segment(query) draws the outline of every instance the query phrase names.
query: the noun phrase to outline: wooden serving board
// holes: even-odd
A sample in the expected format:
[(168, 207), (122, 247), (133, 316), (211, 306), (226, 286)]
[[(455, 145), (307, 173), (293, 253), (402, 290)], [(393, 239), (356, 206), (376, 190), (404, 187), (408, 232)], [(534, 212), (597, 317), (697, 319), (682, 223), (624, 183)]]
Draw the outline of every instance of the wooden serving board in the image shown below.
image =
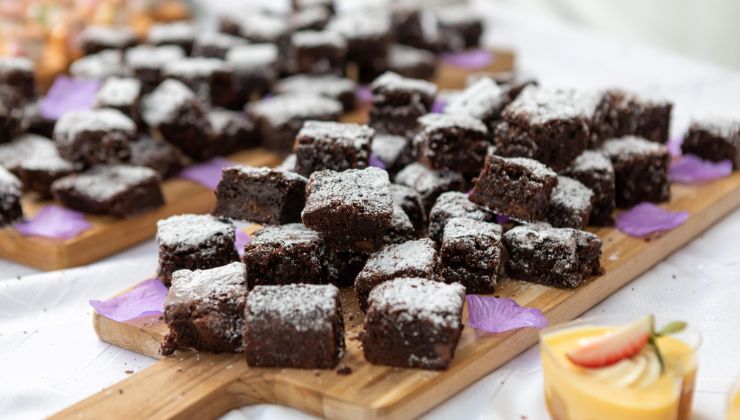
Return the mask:
[[(127, 219), (120, 219), (104, 216), (87, 215), (87, 220), (91, 222), (92, 228), (71, 239), (65, 240), (23, 236), (13, 229), (0, 229), (0, 257), (43, 270), (48, 271), (88, 264), (118, 252), (154, 236), (156, 232), (156, 221), (176, 214), (187, 213), (206, 213), (211, 211), (215, 198), (212, 191), (193, 182), (175, 178), (163, 182), (162, 186), (166, 204), (156, 210)], [(462, 89), (466, 84), (466, 80), (471, 71), (451, 66), (441, 62), (434, 82), (442, 89)], [(264, 149), (250, 149), (228, 157), (231, 161), (254, 166), (276, 166), (283, 158)], [(513, 70), (514, 64), (513, 52), (493, 49), (495, 60), (487, 67), (477, 71), (482, 72), (496, 72)], [(24, 213), (27, 217), (35, 215), (43, 205), (49, 202), (40, 201), (34, 194), (26, 194), (22, 202)], [(356, 110), (343, 116), (342, 121), (363, 122), (367, 120), (368, 106), (361, 106)]]
[[(449, 370), (440, 372), (374, 366), (365, 362), (357, 338), (363, 318), (351, 288), (343, 291), (347, 345), (347, 352), (339, 365), (351, 368), (352, 374), (342, 376), (332, 370), (313, 370), (249, 368), (242, 354), (212, 354), (187, 352), (163, 359), (153, 365), (57, 414), (55, 418), (215, 418), (231, 409), (255, 403), (273, 403), (291, 406), (315, 415), (335, 419), (406, 419), (419, 416), (511, 359), (537, 342), (537, 330), (525, 329), (499, 334), (482, 333), (469, 327), (464, 329), (455, 358)], [(740, 172), (732, 176), (700, 186), (673, 185), (673, 199), (665, 207), (672, 210), (687, 210), (691, 215), (686, 223), (660, 237), (648, 241), (627, 236), (612, 227), (593, 230), (604, 241), (602, 262), (607, 274), (593, 278), (575, 290), (564, 290), (513, 280), (503, 280), (496, 295), (513, 298), (520, 304), (541, 309), (552, 324), (573, 319), (595, 305), (681, 247), (740, 205)], [(159, 318), (151, 317), (127, 323), (120, 323), (94, 314), (95, 332), (103, 341), (153, 357), (159, 357), (158, 350), (167, 328)], [(463, 316), (467, 324), (467, 308)]]

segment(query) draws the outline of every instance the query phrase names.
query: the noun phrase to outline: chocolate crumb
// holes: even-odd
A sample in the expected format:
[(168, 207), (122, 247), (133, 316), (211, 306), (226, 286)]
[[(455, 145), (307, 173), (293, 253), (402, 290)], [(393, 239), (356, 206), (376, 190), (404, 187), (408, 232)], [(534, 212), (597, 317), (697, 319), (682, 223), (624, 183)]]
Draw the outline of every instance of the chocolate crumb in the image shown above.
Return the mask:
[(124, 392), (122, 389), (118, 389), (118, 393), (122, 395)]
[(344, 375), (342, 376), (348, 375), (352, 373), (352, 369), (350, 367), (346, 366), (340, 366), (336, 371), (337, 374), (340, 375)]
[(130, 375), (131, 374), (135, 373), (134, 372), (133, 370), (126, 370), (125, 373)]

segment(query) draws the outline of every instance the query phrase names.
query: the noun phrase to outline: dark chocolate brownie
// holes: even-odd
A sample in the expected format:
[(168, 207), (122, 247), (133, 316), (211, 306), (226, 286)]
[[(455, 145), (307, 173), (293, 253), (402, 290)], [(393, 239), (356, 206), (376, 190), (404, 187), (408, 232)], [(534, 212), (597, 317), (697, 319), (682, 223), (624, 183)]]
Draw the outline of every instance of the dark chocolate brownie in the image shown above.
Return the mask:
[(149, 29), (148, 38), (148, 42), (157, 46), (166, 45), (175, 45), (183, 49), (186, 55), (190, 55), (198, 30), (194, 23), (181, 21), (166, 23), (155, 23)]
[(280, 64), (278, 48), (273, 44), (252, 44), (250, 45), (242, 45), (233, 47), (227, 51), (225, 60), (233, 67), (236, 77), (236, 90), (237, 102), (245, 103), (253, 99), (257, 99), (270, 92), (278, 76)]
[(40, 112), (40, 103), (42, 99), (41, 99), (27, 103), (24, 109), (24, 113), (22, 127), (22, 131), (38, 135), (49, 138), (53, 137), (53, 130), (56, 123), (56, 119), (49, 119)]
[(606, 91), (603, 100), (603, 109), (605, 116), (599, 137), (602, 142), (610, 138), (632, 135), (639, 136), (658, 143), (666, 143), (668, 139), (672, 107), (672, 103), (667, 101), (649, 100), (641, 97), (634, 93), (616, 89)]
[(8, 86), (0, 85), (0, 144), (11, 141), (15, 136), (19, 134), (22, 128), (24, 115), (23, 100), (15, 90)]
[(248, 287), (251, 289), (257, 285), (275, 285), (301, 283), (314, 284), (323, 284), (329, 281), (325, 267), (326, 253), (324, 243), (317, 232), (309, 229), (299, 223), (276, 226), (266, 226), (256, 232), (245, 246), (243, 260), (247, 268)]
[(297, 11), (290, 14), (288, 21), (291, 31), (299, 31), (312, 30), (316, 31), (323, 30), (331, 19), (331, 13), (322, 7), (312, 7)]
[(160, 350), (162, 355), (171, 355), (177, 350), (194, 349), (199, 351), (220, 352), (241, 352), (243, 348), (244, 314), (247, 295), (245, 266), (241, 263), (234, 262), (226, 265), (204, 270), (177, 270), (172, 277), (172, 283), (164, 302), (164, 321), (169, 329)]
[(534, 224), (517, 226), (504, 233), (503, 239), (508, 253), (508, 259), (506, 265), (507, 274), (513, 278), (563, 288), (574, 288), (580, 286), (589, 276), (599, 274), (601, 270), (600, 262), (602, 242), (598, 236), (588, 232), (567, 228), (554, 228)]
[(278, 81), (274, 90), (276, 94), (312, 94), (329, 98), (342, 103), (344, 111), (349, 111), (354, 109), (356, 105), (356, 82), (350, 79), (332, 75), (295, 75)]
[(100, 52), (82, 57), (72, 62), (69, 68), (69, 72), (74, 78), (81, 79), (104, 80), (109, 77), (118, 76), (127, 76), (130, 72), (128, 68), (123, 65), (123, 56), (121, 51), (108, 49)]
[(413, 224), (411, 222), (409, 217), (401, 207), (394, 204), (393, 209), (393, 214), (391, 224), (385, 234), (383, 241), (383, 245), (400, 244), (412, 240), (417, 239), (419, 235), (417, 234)]
[(307, 179), (295, 173), (277, 169), (236, 166), (223, 169), (222, 178), (216, 190), (216, 203), (213, 214), (220, 216), (266, 224), (272, 224), (277, 225), (301, 221), (301, 212), (305, 203), (305, 191)]
[(471, 201), (489, 208), (498, 214), (507, 216), (515, 220), (529, 222), (546, 219), (553, 189), (557, 186), (558, 179), (556, 173), (541, 163), (531, 159), (523, 158), (505, 158), (494, 155), (487, 155), (485, 165), (478, 178), (474, 180), (475, 186), (470, 196)]
[(434, 16), (426, 5), (423, 0), (400, 0), (390, 4), (392, 20), (392, 25), (395, 41), (399, 44), (436, 52), (439, 46), (439, 41), (436, 33), (437, 27)]
[(442, 242), (444, 230), (446, 225), (449, 220), (455, 217), (463, 217), (484, 222), (496, 222), (496, 216), (492, 211), (485, 207), (474, 203), (470, 201), (466, 193), (458, 192), (446, 192), (439, 196), (431, 210), (429, 216), (429, 236), (439, 244)]
[(394, 206), (401, 207), (409, 218), (414, 228), (418, 237), (426, 233), (427, 227), (427, 213), (423, 204), (421, 195), (414, 189), (403, 185), (395, 184), (391, 184), (390, 190)]
[(21, 205), (22, 184), (17, 177), (1, 166), (0, 167), (0, 227), (8, 225), (23, 217), (23, 213)]
[(670, 197), (670, 182), (668, 174), (671, 158), (667, 148), (660, 144), (636, 137), (630, 136), (622, 138), (607, 140), (603, 145), (601, 149), (612, 162), (615, 174), (615, 199), (617, 207), (624, 208), (633, 206), (643, 201), (658, 202), (668, 201)]
[(488, 130), (488, 135), (489, 141), (493, 142), (493, 137), (495, 129), (501, 118), (501, 114), (503, 110), (511, 101), (508, 90), (500, 86), (490, 78), (484, 77), (466, 87), (459, 95), (455, 95), (447, 104), (444, 111), (446, 114), (457, 115), (463, 115), (477, 119), (483, 122)]
[(208, 156), (228, 155), (249, 147), (256, 147), (259, 143), (258, 133), (257, 133), (254, 122), (244, 113), (239, 111), (234, 111), (218, 108), (214, 108), (209, 111), (208, 116), (213, 133), (213, 137), (210, 143), (210, 150), (203, 153)]
[(612, 214), (615, 207), (615, 175), (613, 166), (609, 158), (599, 151), (595, 150), (587, 150), (574, 160), (569, 167), (564, 170), (562, 174), (577, 180), (590, 189), (594, 194), (591, 213), (588, 224), (602, 226), (613, 224)]
[(393, 206), (388, 176), (386, 172), (377, 168), (371, 167), (359, 170), (355, 169), (339, 172), (329, 170), (314, 172), (311, 176), (306, 187), (306, 204), (302, 212), (302, 221), (308, 227), (321, 233), (330, 248), (337, 251), (374, 251), (381, 246), (383, 237), (390, 226), (392, 220)]
[(159, 249), (159, 264), (157, 273), (160, 280), (166, 285), (170, 284), (174, 272), (183, 269), (193, 270), (198, 269), (208, 269), (222, 266), (240, 260), (235, 245), (235, 225), (227, 219), (219, 219), (209, 215), (182, 214), (170, 217), (157, 222), (157, 233), (156, 237)]
[[(371, 146), (372, 155), (377, 159), (384, 169), (386, 169), (391, 175), (395, 174), (407, 165), (413, 161), (413, 152), (410, 141), (406, 138), (401, 136), (386, 134), (377, 134), (373, 139)], [(378, 162), (370, 162), (375, 164), (372, 166), (378, 166)]]
[(479, 173), (483, 166), (488, 149), (487, 130), (484, 124), (480, 120), (464, 115), (428, 114), (418, 119), (418, 131), (413, 141), (414, 148), (417, 161), (432, 169), (446, 169), (462, 173), (471, 178)]
[(37, 94), (35, 83), (35, 67), (32, 61), (25, 57), (19, 57), (5, 56), (0, 58), (0, 84), (11, 88), (17, 92), (20, 97), (27, 101), (35, 99)]
[(126, 165), (100, 165), (80, 174), (70, 175), (54, 181), (51, 186), (52, 195), (66, 207), (88, 213), (101, 214), (107, 214), (116, 217), (126, 217), (152, 210), (165, 204), (161, 188), (159, 175), (150, 168)]
[(132, 165), (149, 167), (157, 172), (163, 180), (174, 176), (180, 172), (184, 165), (185, 161), (185, 157), (179, 149), (168, 142), (156, 140), (149, 136), (143, 136), (131, 143), (131, 157), (130, 162)]
[(130, 117), (134, 122), (141, 123), (140, 108), (140, 103), (142, 92), (142, 84), (138, 79), (129, 77), (125, 78), (111, 77), (104, 81), (100, 89), (97, 93), (95, 106), (98, 108), (110, 108), (115, 109)]
[(392, 280), (379, 286), (371, 292), (369, 299), (369, 307), (362, 332), (360, 336), (365, 359), (373, 364), (410, 368), (437, 370), (446, 370), (452, 361), (463, 328), (462, 312), (466, 289), (461, 284), (447, 284), (419, 278), (411, 278), (405, 277)]
[(444, 192), (449, 191), (463, 191), (466, 186), (465, 180), (461, 174), (447, 170), (432, 170), (419, 163), (415, 162), (408, 165), (397, 174), (395, 178), (395, 183), (412, 188), (418, 192), (421, 196), (425, 209), (429, 211), (438, 197)]
[(436, 10), (436, 17), (438, 25), (438, 36), (445, 50), (454, 51), (462, 50), (479, 46), (484, 27), (482, 18), (480, 14), (468, 7), (464, 6), (451, 6), (442, 8)]
[(584, 229), (589, 223), (594, 194), (590, 189), (580, 182), (572, 178), (564, 176), (558, 176), (558, 183), (552, 193), (548, 213), (547, 220), (553, 227), (560, 228), (565, 228)]
[(124, 26), (86, 26), (79, 35), (79, 39), (85, 55), (94, 54), (107, 49), (115, 49), (122, 50), (134, 46), (139, 42), (139, 38), (131, 28)]
[(249, 42), (243, 38), (219, 32), (206, 32), (197, 34), (194, 42), (192, 55), (196, 57), (206, 57), (224, 59), (229, 49), (241, 45), (245, 45)]
[(388, 70), (407, 78), (420, 79), (430, 79), (435, 75), (437, 67), (437, 57), (431, 52), (406, 45), (395, 44), (391, 48), (388, 54)]
[(516, 99), (523, 89), (529, 86), (538, 86), (537, 80), (527, 73), (509, 70), (507, 71), (492, 71), (474, 72), (468, 75), (466, 83), (468, 87), (483, 78), (487, 78), (492, 80), (506, 91), (510, 101)]
[(0, 145), (0, 165), (17, 175), (22, 182), (24, 189), (37, 192), (44, 196), (50, 196), (51, 185), (55, 180), (74, 173), (82, 169), (82, 165), (74, 163), (60, 157), (54, 142), (50, 139), (33, 134), (25, 134), (18, 137), (9, 143)]
[(246, 358), (248, 366), (316, 369), (330, 369), (336, 367), (345, 351), (343, 318), (339, 290), (333, 285), (291, 284), (276, 286), (257, 286), (248, 293), (245, 315), (245, 329), (244, 333)]
[(135, 122), (119, 111), (114, 109), (96, 109), (85, 111), (72, 111), (64, 114), (55, 125), (54, 137), (60, 156), (71, 161), (90, 165), (127, 162), (130, 158), (130, 143), (136, 138), (137, 128)]
[(349, 169), (362, 169), (368, 167), (370, 152), (374, 134), (374, 130), (365, 125), (346, 123), (315, 121), (307, 121), (298, 133), (293, 150), (296, 156), (296, 172), (302, 175), (307, 176), (316, 171), (328, 169), (336, 171), (341, 171)]
[(417, 240), (409, 241), (399, 244), (389, 245), (370, 255), (365, 265), (356, 278), (354, 286), (358, 299), (360, 308), (364, 311), (368, 309), (368, 294), (380, 284), (399, 277), (419, 277), (434, 280), (439, 280), (439, 259), (436, 246), (432, 240), (425, 238)]
[(190, 57), (173, 61), (165, 64), (162, 70), (164, 77), (179, 80), (188, 86), (202, 102), (220, 107), (227, 107), (238, 108), (244, 104), (237, 96), (236, 91), (237, 82), (234, 67), (225, 61), (217, 58), (197, 57)]
[(339, 287), (352, 287), (357, 276), (364, 266), (369, 256), (366, 252), (338, 252), (327, 249), (327, 257), (326, 264), (328, 277), (331, 283)]
[(445, 227), (441, 242), (440, 254), (441, 274), (447, 283), (459, 283), (466, 287), (466, 293), (493, 293), (504, 266), (505, 250), (502, 241), (503, 228), (499, 225), (464, 217), (454, 217), (449, 220)]
[(367, 11), (366, 13), (344, 14), (333, 19), (327, 24), (327, 29), (337, 32), (347, 40), (347, 61), (353, 63), (356, 68), (357, 78), (360, 83), (369, 83), (388, 69), (388, 52), (390, 48), (392, 37), (390, 18), (386, 12)]
[(430, 112), (437, 90), (436, 85), (423, 80), (404, 78), (395, 73), (387, 72), (371, 83), (373, 97), (372, 106), (370, 112), (370, 125), (381, 133), (393, 134), (411, 137), (416, 131), (418, 118)]
[(345, 61), (347, 50), (347, 46), (346, 42), (342, 36), (335, 32), (327, 31), (302, 31), (294, 33), (291, 37), (291, 47), (294, 55), (295, 63), (295, 69), (298, 73), (319, 74), (336, 74), (340, 75), (344, 73)]
[(142, 91), (146, 93), (151, 92), (158, 84), (164, 80), (162, 73), (162, 69), (166, 63), (181, 59), (185, 56), (185, 52), (180, 47), (173, 45), (166, 45), (158, 47), (147, 45), (140, 45), (126, 50), (125, 55), (125, 60), (127, 67), (131, 69), (132, 74), (142, 82)]
[(724, 160), (730, 160), (735, 170), (740, 169), (740, 121), (734, 120), (711, 120), (709, 121), (696, 121), (692, 122), (685, 136), (681, 146), (683, 153), (696, 155), (706, 160), (717, 162)]

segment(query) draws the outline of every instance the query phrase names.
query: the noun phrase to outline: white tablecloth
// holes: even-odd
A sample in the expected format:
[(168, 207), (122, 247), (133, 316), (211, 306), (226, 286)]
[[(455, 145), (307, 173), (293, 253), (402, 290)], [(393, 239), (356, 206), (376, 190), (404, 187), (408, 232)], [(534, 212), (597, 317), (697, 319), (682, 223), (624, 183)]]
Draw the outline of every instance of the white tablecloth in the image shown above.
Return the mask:
[[(157, 259), (153, 240), (87, 267), (44, 274), (0, 260), (0, 348), (0, 418), (36, 418), (53, 413), (128, 376), (127, 371), (140, 371), (155, 360), (98, 341), (91, 327), (91, 310), (88, 300), (108, 297), (154, 273)], [(668, 97), (676, 102), (674, 134), (683, 132), (690, 116), (713, 114), (740, 116), (740, 74), (641, 46), (568, 27), (543, 17), (528, 16), (509, 6), (480, 2), (481, 10), (490, 20), (490, 31), (485, 40), (492, 45), (507, 46), (517, 50), (519, 67), (537, 76), (544, 84), (571, 86), (624, 86), (647, 94)], [(736, 306), (740, 300), (740, 264), (738, 240), (740, 236), (740, 211), (734, 213), (703, 235), (590, 311), (587, 315), (655, 313), (659, 320), (684, 319), (703, 333), (694, 417), (700, 419), (722, 419), (728, 391), (740, 374), (740, 312)], [(538, 353), (536, 346), (425, 415), (433, 419), (480, 419), (546, 418)], [(279, 419), (307, 418), (304, 414), (284, 407), (261, 405), (230, 412), (228, 418)]]

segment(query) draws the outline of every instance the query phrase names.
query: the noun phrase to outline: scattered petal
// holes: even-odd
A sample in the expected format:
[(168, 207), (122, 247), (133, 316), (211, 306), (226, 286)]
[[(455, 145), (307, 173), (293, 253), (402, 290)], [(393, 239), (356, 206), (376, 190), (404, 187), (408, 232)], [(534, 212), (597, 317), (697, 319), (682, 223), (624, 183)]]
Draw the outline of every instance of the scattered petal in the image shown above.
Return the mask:
[(210, 189), (215, 190), (222, 177), (222, 170), (227, 167), (236, 165), (235, 163), (226, 159), (220, 157), (216, 157), (208, 161), (190, 166), (181, 171), (178, 177), (190, 180)]
[(244, 246), (250, 242), (251, 238), (243, 229), (237, 228), (236, 230), (235, 247), (239, 255), (239, 256), (243, 256), (244, 252)]
[(469, 70), (480, 70), (492, 64), (495, 59), (493, 52), (480, 49), (474, 49), (466, 51), (454, 53), (448, 53), (442, 54), (442, 60), (446, 63), (453, 66)]
[(28, 220), (20, 222), (15, 225), (16, 230), (23, 235), (28, 236), (37, 236), (60, 239), (70, 239), (78, 235), (92, 226), (85, 218), (84, 214), (80, 212), (55, 205), (44, 205), (38, 213)]
[(373, 167), (376, 167), (382, 169), (388, 169), (386, 165), (375, 153), (371, 153), (369, 159), (369, 165)]
[(88, 303), (95, 309), (98, 314), (119, 322), (123, 322), (146, 316), (161, 315), (164, 309), (164, 301), (168, 291), (167, 287), (159, 279), (150, 279), (138, 284), (132, 289), (123, 294), (104, 301), (92, 300)]
[(443, 99), (439, 98), (436, 98), (433, 104), (432, 109), (432, 113), (444, 113), (444, 111), (447, 105), (447, 101)]
[(669, 170), (669, 177), (672, 182), (687, 184), (691, 184), (700, 183), (728, 176), (732, 173), (733, 167), (731, 160), (725, 160), (718, 162), (707, 161), (693, 155), (685, 155), (671, 162)]
[(543, 328), (547, 326), (547, 320), (539, 309), (520, 306), (513, 300), (509, 298), (498, 298), (487, 296), (467, 295), (466, 300), (468, 305), (469, 319), (469, 325), (474, 328), (494, 333), (498, 333), (525, 327)]
[(666, 145), (668, 149), (670, 154), (674, 157), (678, 157), (682, 155), (682, 151), (681, 146), (683, 142), (683, 138), (679, 137), (675, 137), (668, 140)]
[(508, 216), (502, 215), (496, 215), (496, 222), (499, 224), (506, 224), (510, 222), (511, 220)]
[(51, 120), (55, 120), (61, 117), (65, 112), (88, 110), (92, 108), (94, 104), (96, 94), (100, 86), (100, 82), (96, 80), (84, 80), (71, 78), (60, 74), (55, 80), (52, 86), (45, 97), (41, 102), (39, 108), (40, 112), (43, 117)]
[(616, 227), (621, 231), (631, 236), (642, 237), (657, 233), (665, 232), (683, 224), (689, 218), (689, 213), (685, 211), (674, 212), (665, 210), (651, 203), (641, 203), (629, 210), (621, 213), (616, 217)]
[(356, 95), (357, 101), (361, 104), (367, 104), (371, 103), (373, 99), (373, 95), (371, 90), (368, 86), (362, 85), (364, 86), (358, 86), (356, 90)]

